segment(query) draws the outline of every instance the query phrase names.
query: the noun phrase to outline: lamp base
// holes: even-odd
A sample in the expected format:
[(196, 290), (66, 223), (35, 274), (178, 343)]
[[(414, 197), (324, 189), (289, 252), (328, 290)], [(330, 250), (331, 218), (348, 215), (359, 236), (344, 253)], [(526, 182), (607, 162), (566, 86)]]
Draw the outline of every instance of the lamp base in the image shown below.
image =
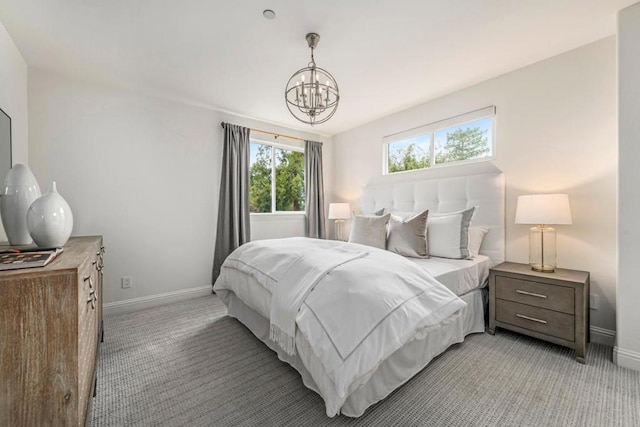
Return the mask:
[(554, 273), (556, 265), (556, 232), (554, 228), (544, 225), (531, 227), (529, 235), (529, 264), (534, 271), (549, 273)]
[(555, 266), (550, 265), (530, 264), (532, 270), (534, 271), (546, 273), (553, 273), (555, 270)]
[(336, 240), (341, 241), (343, 241), (342, 234), (342, 226), (344, 222), (344, 220), (340, 219), (336, 219), (335, 222), (335, 236)]

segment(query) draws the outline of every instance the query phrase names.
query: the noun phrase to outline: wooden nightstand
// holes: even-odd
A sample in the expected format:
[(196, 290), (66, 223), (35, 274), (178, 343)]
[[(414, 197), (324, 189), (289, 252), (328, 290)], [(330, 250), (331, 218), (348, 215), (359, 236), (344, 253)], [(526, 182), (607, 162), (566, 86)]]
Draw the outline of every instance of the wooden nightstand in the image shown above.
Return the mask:
[(554, 273), (533, 272), (528, 264), (505, 262), (491, 269), (489, 279), (489, 333), (493, 335), (497, 326), (574, 349), (578, 363), (585, 363), (586, 344), (589, 340), (589, 314), (590, 272), (562, 269), (556, 269)]

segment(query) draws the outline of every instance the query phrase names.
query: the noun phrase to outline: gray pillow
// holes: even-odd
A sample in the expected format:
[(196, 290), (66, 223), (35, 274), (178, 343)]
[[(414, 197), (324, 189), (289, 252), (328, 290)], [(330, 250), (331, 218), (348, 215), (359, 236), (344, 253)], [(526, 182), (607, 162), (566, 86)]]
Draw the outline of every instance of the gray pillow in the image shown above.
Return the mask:
[(382, 249), (386, 248), (387, 225), (391, 215), (387, 214), (382, 216), (366, 215), (360, 215), (353, 213), (353, 219), (348, 242), (357, 243)]
[(385, 211), (385, 208), (382, 208), (378, 210), (370, 214), (370, 215), (375, 216), (380, 216), (384, 215)]
[(387, 250), (394, 252), (407, 257), (424, 258), (428, 258), (427, 242), (426, 237), (427, 219), (429, 211), (425, 211), (417, 213), (406, 219), (392, 214), (389, 224), (389, 232), (387, 240)]

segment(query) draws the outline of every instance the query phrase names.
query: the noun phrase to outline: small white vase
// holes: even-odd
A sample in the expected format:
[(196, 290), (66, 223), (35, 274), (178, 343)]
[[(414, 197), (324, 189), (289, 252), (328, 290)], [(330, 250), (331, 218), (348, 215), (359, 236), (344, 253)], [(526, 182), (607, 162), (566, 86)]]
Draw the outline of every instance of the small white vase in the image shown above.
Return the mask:
[(71, 209), (69, 205), (66, 201), (57, 191), (55, 180), (51, 185), (49, 192), (40, 197), (33, 202), (27, 212), (27, 224), (30, 234), (38, 247), (48, 247), (63, 246), (67, 241), (71, 234), (73, 226), (73, 217)]
[(40, 188), (34, 176), (28, 167), (22, 164), (16, 164), (11, 169), (5, 178), (0, 199), (0, 213), (5, 231), (11, 245), (26, 245), (32, 243), (32, 239), (28, 230), (26, 218), (28, 210), (33, 201), (37, 199), (41, 195)]

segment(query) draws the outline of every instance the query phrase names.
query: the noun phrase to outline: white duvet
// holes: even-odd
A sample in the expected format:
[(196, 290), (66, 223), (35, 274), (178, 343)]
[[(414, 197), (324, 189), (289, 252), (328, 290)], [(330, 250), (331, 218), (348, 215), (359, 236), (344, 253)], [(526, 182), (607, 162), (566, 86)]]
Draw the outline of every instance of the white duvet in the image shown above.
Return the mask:
[[(221, 273), (214, 286), (216, 293), (235, 292), (233, 276), (238, 271), (252, 276), (272, 294), (270, 317), (280, 318), (279, 324), (286, 325), (290, 319), (309, 343), (314, 356), (319, 361), (333, 385), (333, 390), (323, 392), (328, 416), (335, 416), (349, 394), (366, 382), (382, 361), (408, 342), (421, 336), (425, 329), (439, 323), (465, 306), (464, 302), (420, 267), (400, 256), (387, 251), (350, 243), (302, 238), (288, 238), (247, 243), (232, 253), (223, 264)], [(302, 296), (299, 307), (282, 307), (283, 301), (297, 301), (286, 292)], [(333, 257), (335, 261), (326, 262), (327, 252), (336, 250), (348, 255)], [(308, 274), (300, 274), (305, 271), (315, 271)], [(300, 268), (306, 264), (310, 268)]]

